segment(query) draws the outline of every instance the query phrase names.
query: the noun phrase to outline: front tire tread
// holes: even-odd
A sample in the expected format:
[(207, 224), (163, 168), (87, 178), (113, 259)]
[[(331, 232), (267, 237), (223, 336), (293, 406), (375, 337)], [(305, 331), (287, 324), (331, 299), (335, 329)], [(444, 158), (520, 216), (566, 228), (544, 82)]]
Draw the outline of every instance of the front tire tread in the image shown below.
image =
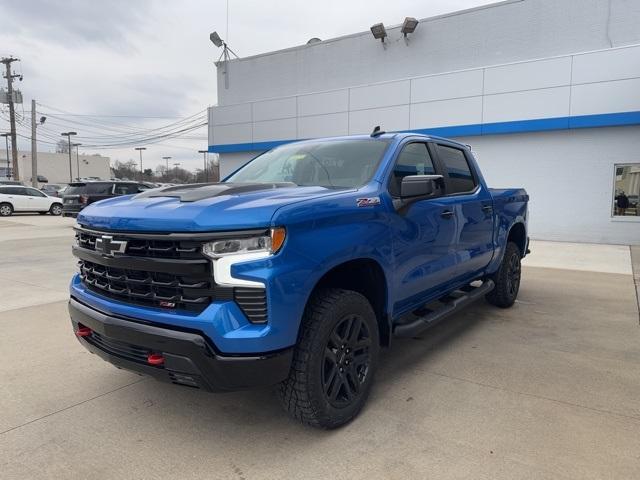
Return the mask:
[(333, 416), (328, 413), (326, 408), (322, 408), (324, 400), (317, 392), (317, 387), (309, 377), (309, 371), (314, 368), (314, 349), (319, 348), (318, 344), (322, 342), (323, 330), (327, 328), (327, 319), (332, 318), (331, 312), (339, 302), (355, 302), (359, 308), (369, 308), (369, 313), (375, 321), (375, 315), (367, 299), (357, 292), (343, 289), (329, 288), (317, 292), (310, 301), (306, 308), (301, 326), (301, 333), (294, 355), (289, 377), (278, 385), (277, 394), (285, 410), (295, 419), (307, 425), (318, 428), (329, 429), (336, 428), (349, 422), (357, 415), (366, 401), (375, 369), (379, 344), (377, 332), (377, 322), (373, 325), (372, 340), (371, 378), (367, 381), (367, 385), (363, 385), (364, 391), (354, 408), (348, 407), (344, 415)]

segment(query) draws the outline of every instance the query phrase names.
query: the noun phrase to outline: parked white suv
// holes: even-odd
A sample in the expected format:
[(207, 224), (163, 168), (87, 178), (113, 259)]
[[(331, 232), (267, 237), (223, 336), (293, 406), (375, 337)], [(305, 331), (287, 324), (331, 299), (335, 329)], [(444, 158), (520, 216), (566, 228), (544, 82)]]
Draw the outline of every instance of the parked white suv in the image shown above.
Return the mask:
[(56, 197), (51, 197), (40, 191), (34, 188), (17, 185), (0, 185), (0, 216), (9, 216), (14, 212), (37, 212), (41, 214), (49, 213), (53, 215), (60, 215), (62, 211), (62, 206), (61, 199)]

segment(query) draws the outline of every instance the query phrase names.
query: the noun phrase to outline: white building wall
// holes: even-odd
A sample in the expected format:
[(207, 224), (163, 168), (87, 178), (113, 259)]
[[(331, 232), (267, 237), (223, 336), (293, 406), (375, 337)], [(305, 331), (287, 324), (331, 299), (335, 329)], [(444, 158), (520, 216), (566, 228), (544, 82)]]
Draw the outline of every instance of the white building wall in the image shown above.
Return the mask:
[(224, 154), (224, 162), (220, 161), (220, 178), (221, 180), (236, 170), (259, 154), (261, 152), (240, 152), (236, 153), (230, 153)]
[[(105, 157), (98, 155), (88, 155), (80, 154), (77, 160), (75, 152), (73, 152), (71, 164), (72, 176), (74, 180), (79, 177), (98, 177), (102, 179), (107, 179), (111, 178), (110, 161), (109, 157)], [(69, 183), (69, 159), (68, 154), (64, 154), (43, 152), (38, 152), (38, 175), (44, 175), (49, 181), (49, 183)], [(31, 176), (31, 154), (20, 152), (19, 159), (19, 170), (20, 180), (26, 184), (30, 182)], [(4, 164), (3, 159), (0, 157), (0, 164)], [(80, 171), (78, 176), (78, 162)]]
[[(255, 100), (296, 95), (397, 79), (539, 58), (543, 58), (640, 43), (640, 1), (634, 0), (511, 0), (464, 11), (423, 19), (406, 44), (398, 26), (392, 29), (387, 25), (388, 39), (386, 48), (367, 31), (325, 41), (231, 61), (229, 65), (229, 88), (224, 88), (223, 68), (218, 68), (218, 105), (227, 105)], [(410, 10), (397, 15), (413, 15)]]
[[(580, 126), (595, 119), (576, 118), (595, 115), (629, 113), (640, 117), (640, 45), (634, 45), (604, 50), (432, 75), (281, 98), (214, 107), (209, 108), (209, 144), (217, 151), (225, 153), (224, 145), (242, 145), (244, 149), (257, 151), (272, 146), (260, 144), (325, 136), (369, 133), (376, 124), (388, 131), (423, 130), (447, 136), (500, 133), (528, 130), (520, 125), (494, 125), (500, 123), (539, 120), (547, 121), (533, 129), (554, 129)], [(596, 125), (609, 123), (597, 121)]]
[(530, 214), (529, 230), (532, 237), (538, 239), (601, 243), (640, 244), (640, 217), (612, 217), (614, 186), (614, 164), (640, 163), (640, 126), (617, 127), (502, 135), (464, 137), (456, 139), (471, 145), (488, 185), (496, 188), (524, 186), (530, 196), (529, 210)]

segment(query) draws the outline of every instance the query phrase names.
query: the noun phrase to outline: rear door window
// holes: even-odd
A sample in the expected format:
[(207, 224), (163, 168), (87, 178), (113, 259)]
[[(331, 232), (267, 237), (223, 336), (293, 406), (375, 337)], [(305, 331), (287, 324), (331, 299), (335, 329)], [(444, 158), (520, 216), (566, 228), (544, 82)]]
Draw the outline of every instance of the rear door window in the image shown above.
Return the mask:
[(27, 191), (27, 195), (37, 197), (44, 197), (47, 196), (38, 190), (32, 188), (28, 188)]
[(448, 185), (448, 193), (450, 194), (470, 192), (474, 190), (476, 186), (476, 182), (464, 152), (460, 149), (448, 146), (437, 144), (437, 154), (444, 168), (449, 180)]

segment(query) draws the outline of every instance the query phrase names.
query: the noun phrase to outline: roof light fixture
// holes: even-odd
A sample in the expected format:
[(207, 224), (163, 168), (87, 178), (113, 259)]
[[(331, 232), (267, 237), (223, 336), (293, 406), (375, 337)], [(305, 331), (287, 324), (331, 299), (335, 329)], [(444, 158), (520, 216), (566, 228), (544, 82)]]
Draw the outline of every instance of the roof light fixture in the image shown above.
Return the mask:
[(225, 83), (225, 89), (228, 89), (229, 85), (228, 70), (228, 62), (231, 58), (232, 54), (235, 58), (239, 58), (238, 56), (219, 35), (215, 30), (209, 37), (211, 42), (217, 47), (222, 47), (223, 50), (221, 54), (216, 63), (216, 65), (221, 64), (223, 68), (222, 72), (224, 77)]
[(419, 21), (413, 17), (406, 17), (403, 23), (401, 30), (401, 32), (404, 36), (406, 38), (408, 34), (413, 33), (417, 27), (419, 23)]
[(218, 33), (215, 31), (210, 34), (210, 39), (213, 44), (217, 47), (221, 47), (222, 46), (224, 42), (223, 41), (220, 37)]
[(373, 35), (375, 39), (380, 39), (384, 44), (384, 40), (386, 36), (387, 38), (387, 33), (383, 23), (377, 23), (370, 27), (371, 32)]

